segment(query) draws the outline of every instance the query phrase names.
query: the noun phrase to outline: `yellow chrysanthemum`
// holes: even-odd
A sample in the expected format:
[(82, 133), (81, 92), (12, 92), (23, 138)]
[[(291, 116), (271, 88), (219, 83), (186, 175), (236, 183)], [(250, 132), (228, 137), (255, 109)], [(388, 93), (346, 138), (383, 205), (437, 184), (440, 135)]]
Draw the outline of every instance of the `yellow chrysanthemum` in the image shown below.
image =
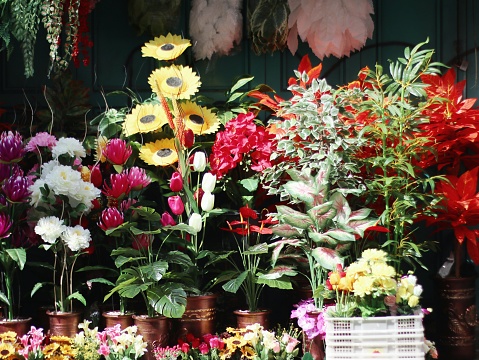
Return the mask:
[(8, 343), (0, 343), (0, 359), (8, 359), (15, 354), (15, 348), (12, 343)]
[(104, 136), (99, 136), (96, 140), (96, 146), (95, 161), (104, 163), (106, 161), (106, 157), (103, 154), (103, 152), (106, 148), (108, 143), (108, 139)]
[(360, 278), (356, 280), (353, 284), (354, 294), (360, 297), (362, 297), (366, 295), (370, 295), (372, 290), (373, 290), (374, 280), (372, 277), (360, 277)]
[(200, 135), (209, 134), (215, 133), (219, 128), (220, 124), (219, 120), (216, 115), (211, 112), (211, 110), (205, 107), (202, 107), (193, 102), (187, 101), (181, 105), (182, 114), (184, 118), (186, 128), (188, 128), (192, 130), (194, 134)]
[(172, 60), (178, 58), (191, 44), (190, 40), (181, 38), (183, 37), (169, 33), (165, 36), (155, 37), (153, 40), (145, 44), (141, 49), (143, 57), (152, 57), (159, 60)]
[(378, 261), (383, 262), (387, 261), (387, 254), (385, 251), (377, 249), (371, 248), (372, 249), (367, 249), (363, 251), (361, 257), (366, 260), (373, 261)]
[(371, 264), (371, 273), (375, 275), (377, 277), (389, 278), (393, 278), (396, 274), (395, 269), (391, 266), (384, 263), (378, 262), (380, 263), (375, 263)]
[(152, 90), (154, 92), (160, 97), (163, 96), (172, 99), (188, 99), (197, 92), (199, 87), (201, 84), (200, 77), (195, 74), (190, 67), (185, 67), (181, 65), (172, 65), (170, 66), (154, 70), (148, 79)]
[(174, 139), (164, 139), (162, 140), (158, 140), (153, 143), (148, 143), (140, 148), (139, 157), (146, 163), (150, 165), (159, 166), (168, 166), (178, 161), (178, 154), (176, 150), (175, 145)]
[(131, 114), (126, 115), (125, 121), (123, 124), (123, 131), (126, 136), (130, 136), (139, 133), (146, 133), (160, 130), (162, 126), (168, 122), (168, 119), (164, 109), (161, 105), (149, 104), (144, 104), (142, 105), (138, 105), (132, 110)]

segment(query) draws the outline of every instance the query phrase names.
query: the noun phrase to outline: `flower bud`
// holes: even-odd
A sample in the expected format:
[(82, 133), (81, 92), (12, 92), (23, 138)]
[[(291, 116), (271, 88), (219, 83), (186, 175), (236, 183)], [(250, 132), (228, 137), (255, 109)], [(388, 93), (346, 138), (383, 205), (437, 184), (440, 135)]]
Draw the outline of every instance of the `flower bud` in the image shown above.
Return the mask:
[(181, 174), (178, 172), (174, 172), (171, 177), (170, 182), (170, 189), (175, 192), (178, 192), (182, 190), (183, 188), (183, 180)]
[(194, 145), (195, 141), (194, 132), (190, 129), (186, 129), (184, 133), (182, 144), (184, 146), (187, 148), (191, 148)]
[(198, 152), (195, 152), (193, 160), (193, 167), (194, 171), (198, 172), (202, 172), (205, 170), (206, 166), (206, 157), (205, 153), (201, 151), (196, 151)]
[(172, 216), (167, 212), (166, 211), (162, 214), (161, 218), (160, 223), (161, 221), (162, 226), (168, 226), (168, 225), (172, 226), (176, 225), (176, 223)]
[(196, 232), (200, 232), (202, 228), (202, 220), (201, 215), (197, 213), (194, 213), (190, 216), (189, 221), (189, 226), (191, 226)]
[(180, 196), (176, 195), (168, 198), (168, 204), (173, 214), (177, 215), (181, 215), (183, 213), (184, 209), (184, 205), (182, 200)]
[(216, 176), (210, 173), (205, 173), (202, 180), (202, 188), (206, 194), (208, 192), (211, 193), (212, 193), (215, 187), (216, 183)]
[(201, 207), (203, 211), (211, 211), (214, 207), (215, 195), (209, 192), (205, 192), (202, 197), (201, 202)]

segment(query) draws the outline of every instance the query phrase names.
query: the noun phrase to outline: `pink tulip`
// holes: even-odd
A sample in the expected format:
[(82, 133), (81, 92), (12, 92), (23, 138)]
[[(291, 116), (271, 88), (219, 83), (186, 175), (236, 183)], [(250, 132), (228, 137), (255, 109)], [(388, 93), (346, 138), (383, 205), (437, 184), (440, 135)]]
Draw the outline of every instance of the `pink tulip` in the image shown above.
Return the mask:
[(184, 205), (182, 200), (180, 196), (176, 195), (168, 198), (168, 204), (173, 214), (177, 215), (181, 215), (184, 211)]
[(172, 226), (176, 225), (176, 223), (172, 216), (167, 212), (166, 211), (162, 214), (161, 218), (161, 222), (162, 226)]
[(173, 173), (170, 180), (170, 189), (174, 192), (178, 192), (182, 190), (183, 188), (183, 181), (182, 177), (180, 173), (176, 171), (176, 172)]

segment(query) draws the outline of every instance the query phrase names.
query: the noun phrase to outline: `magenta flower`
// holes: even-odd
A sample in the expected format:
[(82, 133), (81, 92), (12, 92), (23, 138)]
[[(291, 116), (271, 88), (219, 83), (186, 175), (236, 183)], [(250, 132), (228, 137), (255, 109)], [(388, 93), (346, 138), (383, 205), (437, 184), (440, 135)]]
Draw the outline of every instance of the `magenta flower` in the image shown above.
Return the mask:
[(10, 177), (17, 176), (23, 176), (23, 171), (19, 166), (17, 163), (10, 164), (0, 163), (0, 183), (4, 181), (6, 179)]
[(41, 149), (38, 148), (44, 147), (48, 147), (46, 148), (52, 149), (54, 145), (56, 145), (57, 141), (56, 137), (46, 132), (39, 132), (34, 136), (30, 139), (25, 148), (27, 152), (37, 152)]
[(176, 223), (172, 216), (167, 212), (166, 211), (162, 214), (161, 218), (160, 223), (161, 221), (162, 226), (172, 226), (176, 225)]
[(113, 139), (108, 142), (107, 147), (103, 150), (103, 154), (109, 162), (115, 165), (124, 165), (132, 154), (132, 150), (131, 146), (127, 145), (126, 141), (119, 139)]
[(178, 192), (182, 190), (183, 188), (183, 180), (181, 175), (179, 172), (175, 171), (172, 175), (170, 179), (170, 189), (174, 192)]
[(110, 229), (113, 229), (119, 226), (124, 223), (124, 216), (117, 208), (111, 207), (104, 209), (101, 214), (100, 218), (98, 222), (98, 226), (103, 230), (106, 231)]
[(12, 233), (9, 231), (12, 225), (12, 222), (9, 216), (8, 215), (4, 213), (0, 213), (0, 238), (5, 238), (7, 237)]
[(0, 162), (8, 164), (20, 161), (26, 153), (22, 137), (19, 133), (15, 132), (7, 131), (9, 132), (3, 132), (0, 136)]
[(140, 234), (136, 236), (135, 235), (132, 245), (133, 248), (139, 250), (143, 249), (147, 249), (149, 247), (153, 240), (153, 236), (150, 234)]
[(110, 179), (111, 186), (109, 187), (105, 181), (103, 188), (103, 192), (107, 197), (112, 198), (117, 200), (121, 200), (121, 199), (129, 194), (131, 190), (130, 183), (128, 179), (128, 176), (125, 172), (120, 174), (111, 174)]
[(29, 186), (33, 184), (28, 177), (18, 176), (13, 177), (9, 177), (2, 186), (2, 189), (6, 197), (9, 202), (14, 203), (26, 202), (31, 193), (29, 190)]
[(176, 195), (168, 198), (168, 204), (173, 214), (177, 215), (181, 215), (184, 211), (184, 205), (182, 200), (180, 196)]
[(145, 170), (137, 167), (133, 167), (129, 169), (128, 174), (128, 179), (130, 183), (132, 190), (137, 190), (135, 191), (141, 190), (147, 186), (151, 183), (151, 180), (147, 175)]
[(104, 343), (100, 345), (98, 352), (99, 354), (104, 356), (107, 357), (110, 353), (110, 349), (108, 345)]

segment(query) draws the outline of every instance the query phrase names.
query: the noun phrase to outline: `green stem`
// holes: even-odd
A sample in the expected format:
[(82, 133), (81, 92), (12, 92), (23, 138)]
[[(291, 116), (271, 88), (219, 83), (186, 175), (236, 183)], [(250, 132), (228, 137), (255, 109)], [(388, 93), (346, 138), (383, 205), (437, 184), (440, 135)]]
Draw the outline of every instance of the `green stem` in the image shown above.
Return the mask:
[(7, 309), (7, 316), (8, 320), (13, 320), (13, 296), (12, 285), (13, 287), (12, 280), (13, 276), (12, 272), (8, 271), (5, 271), (5, 283), (7, 294), (7, 298), (9, 302)]

